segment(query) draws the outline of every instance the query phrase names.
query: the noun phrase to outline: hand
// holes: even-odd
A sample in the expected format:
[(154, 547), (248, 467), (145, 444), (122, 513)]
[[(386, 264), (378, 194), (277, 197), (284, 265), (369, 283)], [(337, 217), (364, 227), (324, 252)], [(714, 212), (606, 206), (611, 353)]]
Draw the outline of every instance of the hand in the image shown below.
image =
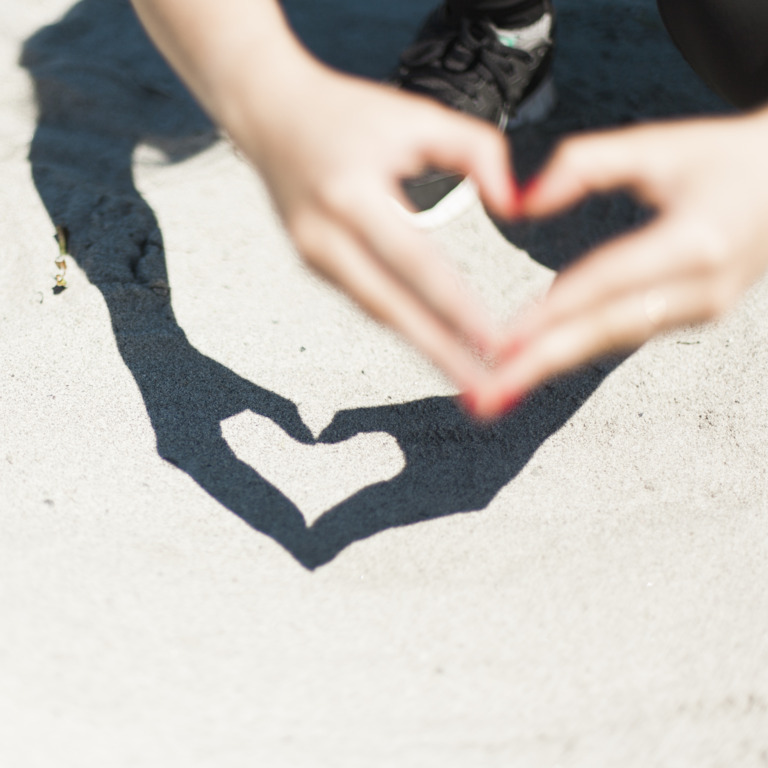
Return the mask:
[(636, 348), (657, 333), (681, 325), (710, 320), (721, 316), (768, 265), (768, 155), (764, 150), (768, 134), (768, 110), (744, 116), (650, 125), (570, 139), (562, 144), (537, 180), (524, 193), (521, 205), (523, 216), (544, 217), (562, 210), (593, 193), (623, 188), (656, 209), (659, 215), (641, 230), (620, 237), (594, 250), (558, 276), (543, 302), (529, 311), (515, 329), (504, 348), (494, 377), (470, 395), (468, 405), (480, 418), (493, 418), (512, 407), (525, 393), (547, 379), (607, 353)]
[(307, 61), (292, 60), (293, 76), (285, 78), (268, 111), (261, 103), (250, 103), (247, 88), (241, 88), (238, 99), (241, 114), (232, 137), (262, 174), (297, 249), (310, 266), (344, 290), (373, 317), (400, 332), (449, 375), (461, 389), (476, 387), (486, 374), (470, 350), (492, 346), (496, 337), (491, 321), (464, 290), (423, 233), (418, 231), (395, 202), (407, 207), (399, 180), (417, 174), (430, 165), (472, 176), (487, 207), (501, 218), (511, 215), (516, 197), (506, 142), (491, 126), (461, 115), (425, 99), (334, 72), (308, 57)]
[(337, 284), (373, 316), (397, 330), (424, 352), (463, 389), (479, 386), (485, 374), (470, 349), (494, 346), (492, 322), (461, 288), (456, 278), (393, 201), (404, 202), (399, 180), (418, 174), (428, 165), (455, 171), (473, 178), (487, 207), (500, 218), (510, 216), (516, 198), (505, 139), (492, 127), (421, 98), (335, 72), (313, 58), (295, 38), (277, 0), (231, 0), (219, 4), (203, 0), (131, 0), (151, 36), (215, 121), (221, 125), (263, 176), (291, 237), (309, 265)]

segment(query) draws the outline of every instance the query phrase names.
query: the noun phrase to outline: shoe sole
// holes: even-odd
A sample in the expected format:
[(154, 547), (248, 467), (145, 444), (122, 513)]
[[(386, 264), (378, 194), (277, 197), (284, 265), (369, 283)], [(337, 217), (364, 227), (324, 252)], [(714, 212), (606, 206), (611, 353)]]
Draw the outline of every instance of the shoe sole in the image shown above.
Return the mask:
[[(470, 209), (479, 199), (477, 187), (469, 178), (465, 178), (453, 190), (430, 209), (416, 213), (403, 209), (409, 219), (417, 228), (427, 230), (435, 229), (445, 225)], [(551, 114), (557, 102), (557, 93), (552, 75), (544, 79), (537, 89), (521, 103), (515, 115), (507, 120), (502, 131), (507, 132), (523, 126), (541, 122)]]

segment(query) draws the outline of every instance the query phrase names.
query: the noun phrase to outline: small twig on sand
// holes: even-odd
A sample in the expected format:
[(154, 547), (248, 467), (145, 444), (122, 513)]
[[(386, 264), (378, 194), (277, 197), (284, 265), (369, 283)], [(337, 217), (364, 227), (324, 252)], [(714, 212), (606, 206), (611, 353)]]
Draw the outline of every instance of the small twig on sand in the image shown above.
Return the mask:
[(68, 255), (68, 238), (69, 234), (67, 228), (61, 225), (57, 225), (55, 238), (59, 247), (59, 254), (55, 261), (58, 272), (55, 277), (56, 283), (54, 291), (58, 293), (64, 290), (67, 286), (66, 277), (67, 265), (65, 257)]

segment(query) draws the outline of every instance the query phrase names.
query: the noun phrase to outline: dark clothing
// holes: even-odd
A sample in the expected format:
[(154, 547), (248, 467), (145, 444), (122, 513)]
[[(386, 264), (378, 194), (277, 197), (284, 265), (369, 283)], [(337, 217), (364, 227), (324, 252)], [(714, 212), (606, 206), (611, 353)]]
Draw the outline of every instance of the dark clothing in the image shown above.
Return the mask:
[(450, 17), (458, 16), (463, 17), (483, 16), (490, 19), (494, 23), (500, 26), (509, 28), (526, 25), (535, 21), (547, 10), (551, 8), (551, 0), (445, 0)]
[(768, 100), (768, 0), (657, 0), (661, 15), (673, 40), (692, 67), (712, 89), (736, 106), (747, 109)]
[[(741, 108), (753, 107), (768, 100), (768, 0), (658, 0), (659, 10), (671, 37), (691, 66), (707, 84), (727, 100)], [(523, 26), (533, 22), (552, 6), (551, 0), (445, 0), (450, 15), (489, 17), (497, 25), (507, 27)]]

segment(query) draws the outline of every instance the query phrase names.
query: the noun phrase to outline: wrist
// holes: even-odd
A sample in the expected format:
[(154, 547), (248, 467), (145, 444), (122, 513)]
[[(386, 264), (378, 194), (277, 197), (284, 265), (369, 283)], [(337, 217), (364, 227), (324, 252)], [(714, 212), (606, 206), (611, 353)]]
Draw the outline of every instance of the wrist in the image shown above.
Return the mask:
[(270, 56), (265, 58), (260, 54), (243, 56), (237, 67), (222, 78), (217, 88), (213, 117), (253, 164), (262, 169), (272, 153), (270, 149), (285, 142), (312, 110), (309, 104), (314, 94), (320, 94), (326, 89), (329, 71), (297, 42), (286, 41), (286, 45), (273, 48)]

